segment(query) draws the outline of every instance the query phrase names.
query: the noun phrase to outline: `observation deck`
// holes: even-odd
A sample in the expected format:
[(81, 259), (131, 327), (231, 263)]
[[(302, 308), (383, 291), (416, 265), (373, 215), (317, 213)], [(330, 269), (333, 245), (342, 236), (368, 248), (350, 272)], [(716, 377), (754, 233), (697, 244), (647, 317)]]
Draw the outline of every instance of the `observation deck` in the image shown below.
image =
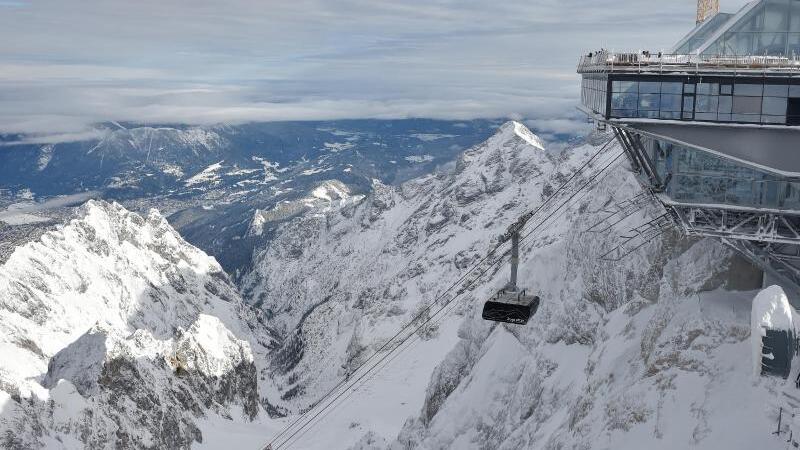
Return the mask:
[(719, 13), (699, 24), (667, 53), (642, 51), (622, 53), (599, 50), (583, 55), (576, 70), (582, 76), (581, 107), (601, 128), (610, 128), (625, 151), (641, 185), (655, 195), (685, 234), (720, 238), (777, 278), (795, 286), (800, 294), (800, 0), (760, 0), (749, 3), (735, 14)]

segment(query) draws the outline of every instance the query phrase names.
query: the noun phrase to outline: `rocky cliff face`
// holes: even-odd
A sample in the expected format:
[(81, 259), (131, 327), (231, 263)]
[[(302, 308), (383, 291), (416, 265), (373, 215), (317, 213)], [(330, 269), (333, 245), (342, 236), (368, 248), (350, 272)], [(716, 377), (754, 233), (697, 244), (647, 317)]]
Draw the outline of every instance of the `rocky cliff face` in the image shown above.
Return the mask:
[(76, 219), (60, 229), (47, 233), (37, 242), (19, 247), (0, 271), (0, 448), (78, 447), (99, 448), (185, 448), (204, 439), (196, 420), (211, 415), (246, 421), (254, 419), (268, 402), (259, 389), (258, 366), (272, 342), (269, 331), (260, 321), (260, 317), (243, 304), (237, 292), (215, 260), (185, 242), (155, 210), (144, 218), (115, 204), (91, 201), (85, 205)]

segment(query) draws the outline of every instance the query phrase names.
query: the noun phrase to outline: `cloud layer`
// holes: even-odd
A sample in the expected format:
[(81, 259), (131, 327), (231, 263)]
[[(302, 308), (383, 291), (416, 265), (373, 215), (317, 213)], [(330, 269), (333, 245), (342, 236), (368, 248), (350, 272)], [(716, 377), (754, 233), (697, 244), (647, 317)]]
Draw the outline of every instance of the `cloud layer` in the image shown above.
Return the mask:
[[(522, 117), (546, 120), (565, 128), (559, 120), (574, 117), (579, 81), (574, 69), (580, 53), (600, 47), (614, 49), (667, 48), (692, 27), (695, 1), (659, 2), (560, 0), (507, 0), (499, 3), (485, 0), (259, 0), (194, 1), (144, 0), (133, 2), (98, 0), (0, 0), (0, 113), (0, 133), (58, 134), (63, 139), (86, 132), (93, 123), (111, 120), (151, 123), (208, 123), (278, 120), (427, 117), (433, 118)], [(728, 0), (724, 9), (737, 9), (744, 1)]]

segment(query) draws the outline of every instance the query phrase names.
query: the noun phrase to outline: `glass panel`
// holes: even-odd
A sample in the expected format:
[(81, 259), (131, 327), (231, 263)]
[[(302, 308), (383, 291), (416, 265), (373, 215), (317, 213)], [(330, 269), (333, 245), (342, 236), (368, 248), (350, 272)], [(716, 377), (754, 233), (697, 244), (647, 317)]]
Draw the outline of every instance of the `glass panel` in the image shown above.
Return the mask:
[(636, 109), (638, 101), (638, 94), (634, 92), (632, 93), (612, 93), (612, 109)]
[(789, 89), (788, 85), (764, 85), (764, 96), (779, 97), (788, 97), (788, 89)]
[(789, 29), (789, 10), (790, 2), (786, 0), (782, 0), (778, 1), (771, 1), (765, 2), (765, 8), (763, 22), (763, 29), (766, 31), (784, 31)]
[(695, 120), (704, 121), (716, 121), (717, 119), (717, 113), (715, 112), (696, 112), (695, 115)]
[(748, 55), (752, 54), (752, 50), (754, 47), (754, 41), (757, 33), (747, 32), (739, 32), (737, 33), (730, 33), (726, 34), (725, 46), (724, 53), (727, 55)]
[(756, 123), (760, 123), (760, 114), (732, 114), (732, 121), (737, 122)]
[(694, 96), (685, 96), (683, 99), (683, 112), (693, 112), (694, 108)]
[(719, 113), (725, 113), (729, 114), (732, 109), (732, 97), (728, 96), (720, 96), (718, 101), (719, 105)]
[(680, 119), (681, 114), (680, 111), (662, 111), (664, 110), (660, 111), (660, 118), (665, 119)]
[(633, 118), (637, 116), (636, 114), (636, 110), (626, 110), (612, 109), (611, 115), (614, 117), (625, 118)]
[(787, 37), (786, 33), (759, 33), (755, 41), (755, 46), (749, 54), (758, 55), (786, 55)]
[(612, 81), (612, 92), (637, 92), (638, 88), (638, 82), (632, 81), (620, 81)]
[(732, 90), (733, 88), (731, 84), (720, 84), (719, 88), (720, 90), (720, 94), (723, 95), (730, 95), (732, 94)]
[(734, 90), (734, 94), (738, 96), (761, 96), (763, 92), (763, 84), (742, 84), (736, 83)]
[(789, 97), (800, 97), (800, 85), (791, 85), (789, 89)]
[(718, 115), (718, 119), (717, 120), (721, 122), (729, 122), (733, 119), (731, 119), (731, 114), (725, 114), (720, 112)]
[(643, 118), (659, 118), (659, 111), (657, 110), (653, 110), (649, 111), (645, 110), (639, 110), (638, 113), (638, 117)]
[(787, 110), (787, 98), (771, 97), (764, 97), (762, 104), (762, 114), (771, 115), (785, 115)]
[(639, 93), (660, 93), (660, 82), (645, 82), (643, 81), (639, 83)]
[(699, 83), (697, 86), (697, 94), (713, 95), (717, 95), (719, 92), (719, 84), (715, 83)]
[(740, 114), (760, 114), (761, 110), (761, 98), (757, 97), (751, 97), (733, 96), (733, 105), (732, 112)]
[[(788, 33), (788, 39), (787, 56), (793, 57), (800, 56), (800, 33)], [(797, 21), (800, 23), (800, 20)]]
[(791, 3), (792, 5), (790, 13), (789, 25), (789, 29), (793, 31), (800, 31), (800, 2), (792, 1)]
[(684, 86), (684, 93), (695, 93), (695, 84), (693, 83), (685, 83)]
[(764, 6), (763, 3), (751, 11), (733, 27), (731, 31), (739, 32), (748, 31), (758, 31), (763, 30), (764, 18)]
[(776, 116), (762, 115), (762, 123), (773, 124), (784, 124), (786, 123), (786, 119), (785, 115), (781, 116)]
[(683, 91), (683, 82), (663, 82), (661, 88), (661, 94), (681, 94)]
[(639, 110), (659, 110), (659, 94), (641, 94), (639, 98)]
[(663, 111), (674, 111), (681, 112), (681, 95), (661, 95), (661, 105), (660, 109)]
[[(716, 113), (718, 109), (718, 96), (697, 95), (696, 98), (696, 106), (695, 108), (696, 112), (711, 112)], [(716, 116), (716, 114), (713, 115)]]

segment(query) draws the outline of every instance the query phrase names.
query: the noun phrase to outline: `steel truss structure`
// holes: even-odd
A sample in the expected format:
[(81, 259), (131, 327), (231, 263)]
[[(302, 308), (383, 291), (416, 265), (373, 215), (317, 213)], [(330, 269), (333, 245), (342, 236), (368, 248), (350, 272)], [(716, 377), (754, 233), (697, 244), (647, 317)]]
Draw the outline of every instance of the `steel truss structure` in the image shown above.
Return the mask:
[(664, 182), (641, 144), (641, 136), (630, 128), (610, 122), (611, 126), (618, 141), (623, 148), (640, 183), (669, 212), (660, 218), (667, 217), (686, 235), (717, 238), (795, 293), (794, 299), (800, 299), (800, 211), (769, 210), (737, 206), (712, 204), (706, 205), (676, 202), (664, 193)]

